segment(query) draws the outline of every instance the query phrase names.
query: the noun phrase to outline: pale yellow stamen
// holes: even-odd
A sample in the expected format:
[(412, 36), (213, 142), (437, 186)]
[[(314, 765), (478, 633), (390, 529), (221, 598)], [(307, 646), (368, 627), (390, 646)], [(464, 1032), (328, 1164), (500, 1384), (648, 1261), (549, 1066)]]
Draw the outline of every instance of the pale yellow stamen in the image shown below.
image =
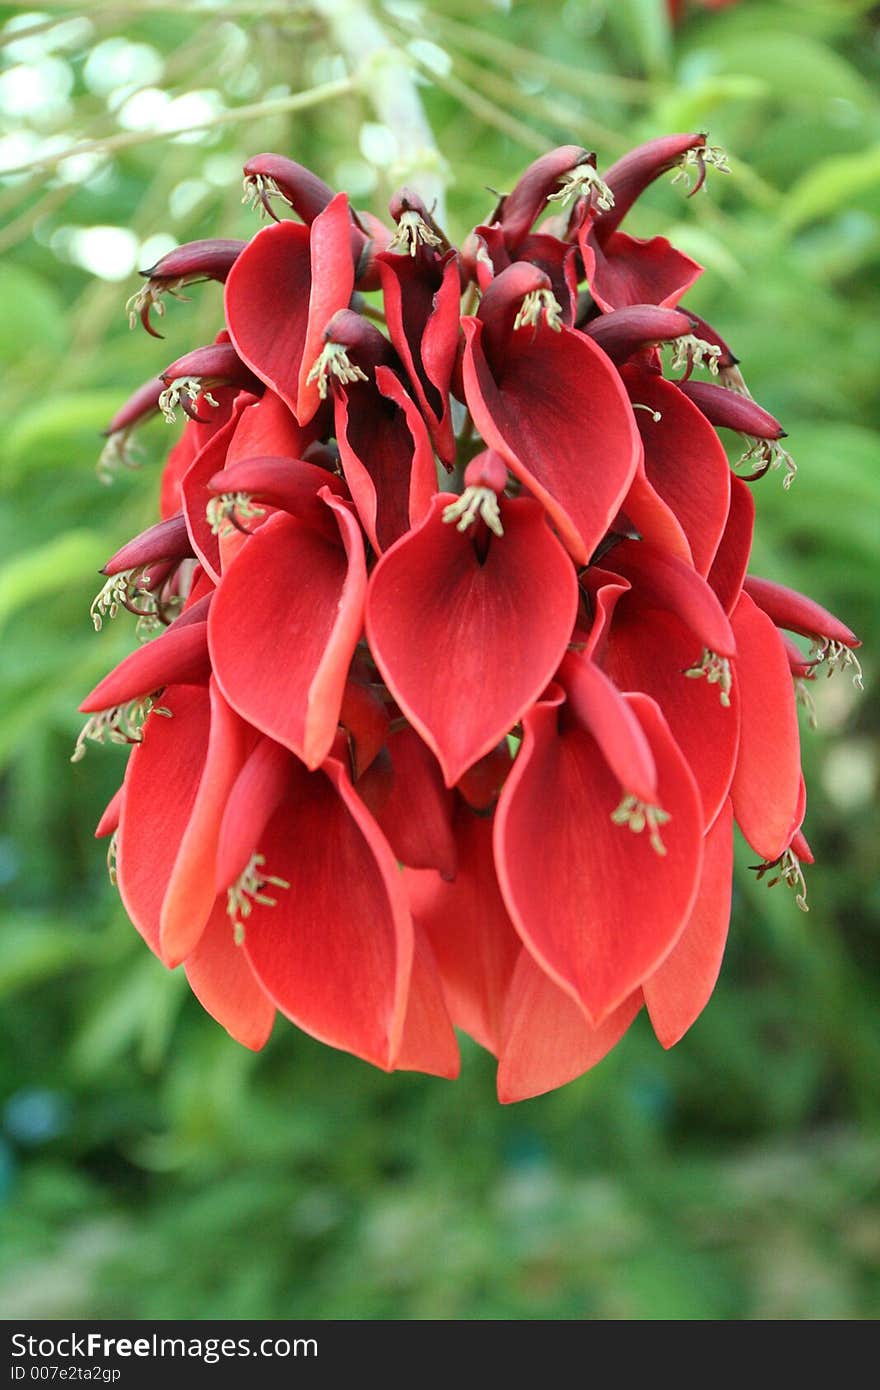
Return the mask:
[(687, 678), (696, 679), (705, 676), (709, 685), (718, 684), (721, 704), (726, 708), (730, 707), (730, 694), (732, 683), (731, 669), (728, 659), (720, 657), (709, 649), (703, 648), (700, 660), (691, 667), (682, 672)]
[(159, 408), (167, 423), (174, 423), (176, 418), (175, 411), (182, 397), (186, 397), (193, 406), (200, 396), (204, 403), (216, 408), (220, 403), (204, 389), (203, 383), (196, 377), (174, 379), (159, 396), (158, 403)]
[(631, 794), (626, 794), (620, 804), (610, 816), (615, 825), (626, 825), (634, 833), (639, 834), (648, 826), (651, 847), (657, 855), (663, 857), (667, 852), (660, 834), (660, 827), (670, 821), (670, 815), (659, 807), (650, 805), (640, 800)]
[(117, 829), (112, 834), (109, 841), (106, 859), (108, 874), (111, 884), (116, 886), (117, 882), (118, 831)]
[(633, 410), (642, 410), (648, 412), (651, 416), (653, 422), (658, 424), (662, 419), (662, 413), (650, 406), (644, 403), (632, 402), (632, 406)]
[(726, 174), (731, 172), (728, 155), (722, 147), (705, 145), (686, 150), (677, 161), (677, 171), (672, 180), (673, 184), (683, 181), (689, 190), (692, 185), (692, 172), (696, 171), (698, 177), (704, 180), (706, 168), (713, 168), (719, 173)]
[(514, 330), (527, 326), (536, 326), (543, 314), (548, 327), (555, 331), (561, 331), (563, 325), (561, 307), (550, 289), (541, 288), (527, 293), (514, 321)]
[(213, 534), (220, 536), (230, 535), (234, 530), (247, 531), (245, 522), (265, 516), (265, 509), (253, 504), (250, 494), (244, 492), (222, 493), (210, 499), (206, 508), (206, 518), (210, 525)]
[(806, 900), (807, 888), (805, 879), (798, 856), (789, 847), (778, 860), (757, 866), (757, 878), (759, 882), (772, 868), (777, 868), (778, 872), (773, 878), (768, 880), (767, 886), (771, 888), (781, 881), (794, 891), (796, 904), (801, 911), (808, 912), (809, 908)]
[(155, 595), (141, 586), (141, 581), (149, 578), (143, 566), (121, 572), (108, 578), (90, 606), (90, 614), (96, 631), (101, 631), (104, 621), (114, 619), (123, 605), (136, 611), (140, 618), (150, 618), (158, 615), (158, 603)]
[(777, 440), (752, 439), (747, 449), (736, 462), (735, 467), (758, 461), (763, 473), (784, 466), (783, 489), (789, 490), (799, 469), (790, 454)]
[(456, 529), (460, 532), (464, 533), (479, 516), (496, 536), (500, 537), (504, 534), (500, 516), (498, 496), (490, 487), (468, 486), (457, 499), (445, 507), (442, 516), (443, 523), (457, 522)]
[(154, 703), (160, 694), (156, 692), (142, 698), (91, 715), (78, 736), (70, 762), (75, 763), (81, 761), (86, 755), (88, 741), (103, 744), (107, 741), (118, 744), (134, 744), (143, 742), (143, 726), (151, 713), (171, 718), (171, 711)]
[(818, 717), (815, 702), (806, 682), (803, 678), (797, 678), (794, 683), (796, 698), (797, 703), (804, 708), (811, 729), (816, 730), (818, 726)]
[(612, 191), (591, 164), (585, 163), (576, 166), (561, 177), (560, 186), (556, 191), (548, 195), (548, 201), (557, 201), (564, 203), (573, 198), (583, 195), (591, 197), (596, 208), (601, 211), (609, 211), (614, 207), (615, 199)]
[(669, 345), (672, 350), (671, 366), (673, 370), (688, 370), (695, 366), (705, 366), (713, 376), (719, 373), (719, 360), (722, 355), (721, 347), (701, 339), (692, 334), (686, 334), (670, 341)]
[(307, 378), (307, 384), (316, 382), (320, 400), (326, 400), (328, 393), (330, 376), (334, 377), (344, 385), (360, 381), (367, 381), (368, 377), (360, 367), (351, 363), (345, 346), (329, 340), (313, 364)]
[(276, 197), (280, 199), (289, 206), (293, 206), (292, 202), (281, 190), (273, 178), (267, 175), (257, 174), (246, 175), (243, 181), (244, 193), (241, 202), (252, 210), (258, 211), (261, 218), (271, 216), (266, 206), (266, 201)]
[(825, 664), (828, 678), (835, 672), (849, 670), (852, 675), (853, 684), (860, 691), (864, 690), (863, 674), (859, 661), (852, 649), (840, 642), (824, 638), (814, 641), (811, 656), (816, 664)]
[(389, 249), (398, 249), (412, 257), (416, 256), (420, 244), (440, 249), (443, 245), (443, 239), (436, 234), (420, 214), (414, 210), (407, 210), (401, 216), (395, 233), (388, 244)]
[(139, 467), (135, 446), (131, 444), (131, 437), (134, 431), (133, 425), (114, 432), (107, 438), (97, 462), (95, 471), (99, 481), (105, 485), (111, 485), (120, 467), (135, 468)]
[(290, 889), (290, 883), (278, 877), (262, 873), (262, 867), (265, 862), (264, 856), (254, 853), (244, 870), (232, 886), (227, 889), (227, 911), (232, 923), (235, 943), (240, 946), (245, 938), (245, 923), (257, 904), (270, 907), (277, 905), (277, 899), (269, 896), (262, 891), (269, 885), (283, 889)]

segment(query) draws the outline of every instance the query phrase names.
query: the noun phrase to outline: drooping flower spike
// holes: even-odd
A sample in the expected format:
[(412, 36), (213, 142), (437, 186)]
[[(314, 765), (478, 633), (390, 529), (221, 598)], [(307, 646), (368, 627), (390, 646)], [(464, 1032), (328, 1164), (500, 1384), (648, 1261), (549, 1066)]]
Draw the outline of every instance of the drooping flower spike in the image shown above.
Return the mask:
[[(263, 1047), (278, 1012), (314, 1036), (380, 1067), (456, 1075), (458, 1027), (498, 1057), (498, 1096), (508, 1102), (558, 1087), (600, 1061), (644, 1007), (662, 1046), (675, 1045), (707, 1004), (722, 966), (730, 908), (734, 822), (757, 854), (759, 878), (788, 884), (805, 908), (806, 806), (796, 707), (819, 672), (845, 668), (860, 682), (856, 635), (817, 602), (748, 572), (756, 513), (751, 483), (781, 462), (793, 478), (782, 425), (751, 397), (729, 344), (682, 301), (702, 268), (660, 236), (640, 241), (620, 228), (637, 198), (668, 173), (694, 193), (726, 162), (701, 132), (655, 138), (603, 171), (593, 152), (568, 144), (538, 158), (457, 249), (414, 188), (398, 190), (382, 223), (289, 158), (261, 153), (245, 165), (246, 196), (272, 220), (248, 242), (207, 241), (176, 249), (151, 268), (130, 312), (154, 337), (163, 297), (199, 280), (223, 283), (225, 315), (214, 343), (183, 356), (136, 393), (111, 422), (105, 472), (140, 421), (180, 404), (188, 417), (162, 474), (159, 521), (110, 558), (91, 612), (96, 628), (126, 609), (146, 641), (89, 693), (74, 761), (95, 741), (130, 745), (124, 781), (97, 825), (126, 909), (149, 946), (170, 969), (180, 965), (202, 1006), (245, 1047)], [(730, 430), (745, 438), (744, 471), (733, 472), (722, 441)]]

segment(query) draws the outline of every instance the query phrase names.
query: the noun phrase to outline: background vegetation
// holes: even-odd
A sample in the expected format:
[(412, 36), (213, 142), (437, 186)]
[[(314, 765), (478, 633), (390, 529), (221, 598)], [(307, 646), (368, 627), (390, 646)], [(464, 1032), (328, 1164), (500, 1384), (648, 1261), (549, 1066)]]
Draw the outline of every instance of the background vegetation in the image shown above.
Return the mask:
[(94, 477), (100, 431), (132, 387), (214, 332), (220, 303), (215, 285), (168, 309), (164, 345), (128, 331), (121, 306), (137, 284), (133, 272), (174, 243), (205, 235), (249, 236), (255, 221), (240, 204), (240, 164), (249, 152), (285, 151), (380, 212), (397, 176), (395, 138), (371, 109), (369, 86), (290, 111), (291, 95), (346, 79), (346, 62), (310, 6), (269, 0), (121, 0), (82, 7), (46, 0), (34, 11), (0, 5), (0, 246), (0, 403), (0, 796), (0, 991), (3, 1005), (0, 1304), (4, 1316), (856, 1319), (880, 1312), (880, 1052), (876, 864), (878, 503), (876, 327), (880, 313), (880, 117), (877, 12), (862, 0), (747, 0), (718, 12), (693, 3), (674, 29), (660, 0), (586, 0), (376, 5), (386, 32), (424, 76), (423, 98), (450, 172), (448, 230), (459, 238), (538, 151), (572, 139), (599, 150), (600, 168), (633, 142), (670, 130), (704, 128), (731, 152), (733, 173), (690, 202), (665, 182), (631, 220), (634, 232), (664, 230), (709, 268), (692, 301), (734, 344), (755, 395), (786, 422), (800, 473), (790, 494), (771, 473), (760, 484), (755, 571), (795, 584), (837, 611), (866, 638), (866, 696), (842, 676), (816, 688), (820, 732), (804, 731), (811, 796), (806, 828), (817, 856), (806, 917), (781, 886), (769, 893), (740, 862), (729, 954), (711, 1007), (675, 1051), (663, 1054), (643, 1019), (595, 1073), (551, 1096), (504, 1110), (496, 1104), (490, 1059), (468, 1046), (459, 1083), (380, 1074), (281, 1025), (261, 1057), (239, 1050), (142, 946), (109, 885), (92, 829), (121, 772), (120, 750), (97, 750), (71, 768), (79, 698), (134, 640), (123, 622), (95, 636), (87, 613), (100, 563), (155, 515), (158, 463), (170, 437), (161, 421), (144, 432), (145, 463), (104, 487)]

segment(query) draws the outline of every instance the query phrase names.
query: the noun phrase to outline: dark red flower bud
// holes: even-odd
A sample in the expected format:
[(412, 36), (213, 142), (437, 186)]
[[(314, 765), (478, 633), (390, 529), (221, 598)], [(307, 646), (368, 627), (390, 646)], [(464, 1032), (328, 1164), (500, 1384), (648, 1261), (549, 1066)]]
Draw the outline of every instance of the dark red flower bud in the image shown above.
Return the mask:
[(689, 334), (693, 328), (693, 320), (686, 314), (678, 310), (649, 305), (636, 305), (615, 310), (591, 321), (582, 330), (598, 344), (615, 363), (622, 363), (638, 350)]

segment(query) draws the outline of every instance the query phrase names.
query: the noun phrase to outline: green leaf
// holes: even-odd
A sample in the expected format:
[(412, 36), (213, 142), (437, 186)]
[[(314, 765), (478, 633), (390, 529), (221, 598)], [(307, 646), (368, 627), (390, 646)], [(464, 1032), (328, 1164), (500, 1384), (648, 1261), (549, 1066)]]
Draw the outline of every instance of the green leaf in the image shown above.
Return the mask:
[(872, 148), (850, 156), (840, 156), (823, 161), (809, 170), (786, 194), (778, 229), (789, 234), (805, 224), (846, 208), (854, 199), (880, 185), (880, 144)]
[(0, 568), (0, 631), (13, 613), (26, 606), (67, 587), (84, 573), (100, 569), (105, 560), (110, 547), (104, 538), (90, 531), (69, 531), (40, 547), (17, 555)]

